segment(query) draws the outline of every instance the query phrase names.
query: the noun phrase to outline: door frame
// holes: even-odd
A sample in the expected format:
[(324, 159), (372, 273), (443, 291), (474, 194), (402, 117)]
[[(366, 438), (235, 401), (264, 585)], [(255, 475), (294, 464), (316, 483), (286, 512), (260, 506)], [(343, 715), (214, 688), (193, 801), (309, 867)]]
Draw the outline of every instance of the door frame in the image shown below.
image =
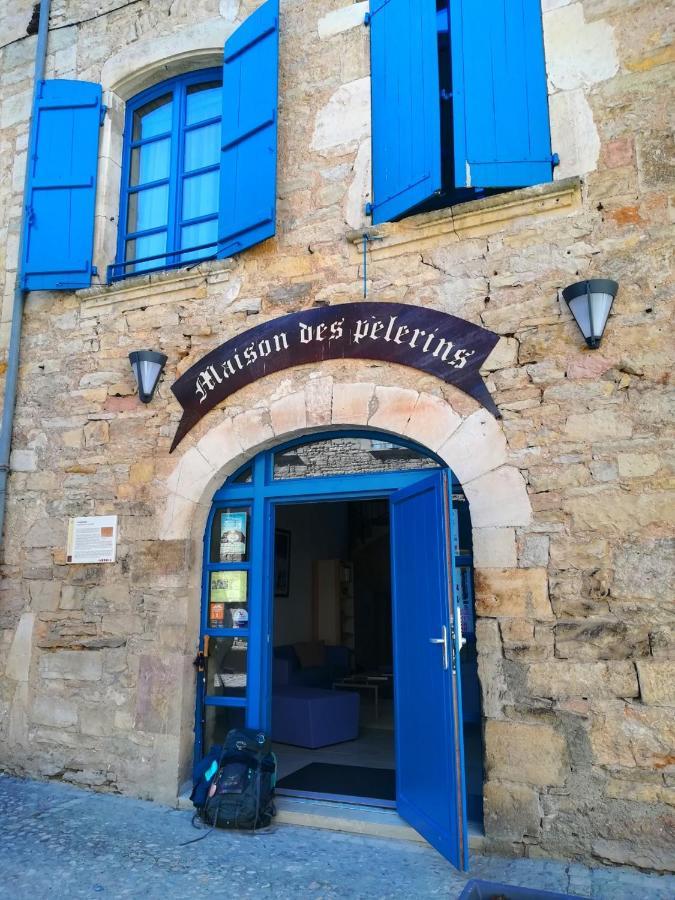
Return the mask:
[[(306, 434), (263, 451), (239, 467), (213, 496), (204, 535), (199, 643), (200, 654), (204, 648), (204, 636), (222, 636), (222, 630), (208, 628), (208, 596), (210, 572), (219, 565), (248, 571), (248, 595), (249, 629), (237, 631), (237, 635), (248, 640), (247, 698), (211, 697), (207, 704), (204, 678), (197, 676), (194, 766), (203, 756), (203, 717), (205, 705), (244, 708), (246, 726), (269, 731), (271, 721), (274, 595), (273, 587), (275, 511), (277, 506), (374, 499), (387, 499), (393, 494), (426, 478), (434, 471), (446, 471), (448, 475), (447, 504), (451, 503), (450, 495), (457, 481), (445, 461), (425, 447), (399, 436), (373, 430), (340, 428)], [(273, 477), (274, 455), (301, 445), (336, 438), (351, 438), (386, 441), (421, 454), (437, 464), (438, 469), (424, 468), (388, 472), (291, 478), (275, 481)], [(211, 529), (216, 511), (225, 504), (234, 508), (245, 507), (250, 510), (250, 529), (248, 558), (246, 562), (233, 564), (210, 564)], [(447, 545), (448, 579), (452, 579), (453, 548)], [(250, 466), (252, 479), (248, 484), (235, 482)], [(461, 720), (455, 752), (462, 756)], [(459, 717), (458, 696), (452, 696), (455, 713)], [(454, 605), (454, 595), (451, 589), (448, 601)]]

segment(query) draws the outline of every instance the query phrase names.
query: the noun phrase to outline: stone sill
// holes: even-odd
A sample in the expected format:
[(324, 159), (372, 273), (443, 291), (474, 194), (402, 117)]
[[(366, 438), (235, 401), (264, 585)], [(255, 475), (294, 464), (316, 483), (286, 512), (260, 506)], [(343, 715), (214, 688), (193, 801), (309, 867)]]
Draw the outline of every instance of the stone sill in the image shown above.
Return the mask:
[(119, 307), (120, 311), (135, 309), (193, 298), (197, 288), (204, 288), (208, 284), (216, 284), (229, 280), (230, 274), (235, 265), (232, 259), (206, 261), (184, 269), (161, 271), (146, 275), (133, 276), (110, 285), (105, 284), (94, 286), (74, 292), (81, 302), (81, 318), (93, 317)]
[(450, 236), (456, 240), (485, 235), (493, 233), (506, 223), (529, 216), (555, 212), (568, 212), (581, 206), (581, 178), (573, 177), (567, 179), (503, 193), (428, 213), (424, 213), (399, 221), (348, 232), (347, 238), (361, 254), (364, 235), (376, 239), (367, 246), (372, 259), (384, 259), (397, 256), (423, 246), (442, 236)]

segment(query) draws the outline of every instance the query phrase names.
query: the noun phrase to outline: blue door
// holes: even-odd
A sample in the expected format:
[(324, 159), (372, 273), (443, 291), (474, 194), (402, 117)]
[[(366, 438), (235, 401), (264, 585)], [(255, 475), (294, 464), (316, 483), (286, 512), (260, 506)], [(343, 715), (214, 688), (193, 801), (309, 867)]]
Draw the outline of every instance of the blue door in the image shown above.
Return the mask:
[(391, 495), (391, 529), (395, 694), (395, 723), (397, 762), (397, 806), (399, 814), (460, 870), (469, 867), (463, 774), (460, 685), (458, 676), (459, 640), (453, 598), (451, 573), (452, 545), (448, 472), (440, 471)]

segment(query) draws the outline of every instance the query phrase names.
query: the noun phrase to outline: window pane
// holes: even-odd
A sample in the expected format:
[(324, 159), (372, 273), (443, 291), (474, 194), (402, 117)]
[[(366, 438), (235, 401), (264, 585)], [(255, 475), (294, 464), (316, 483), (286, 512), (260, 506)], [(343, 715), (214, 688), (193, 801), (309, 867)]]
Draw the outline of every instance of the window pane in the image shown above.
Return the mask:
[[(126, 260), (130, 260), (138, 259), (163, 253), (166, 248), (166, 232), (161, 232), (154, 235), (137, 238), (126, 243)], [(166, 264), (166, 257), (160, 257), (157, 259), (153, 260), (133, 266), (128, 266), (125, 270), (126, 274), (131, 274), (134, 272), (141, 272), (146, 269), (160, 267)]]
[(197, 169), (217, 164), (219, 160), (220, 148), (220, 123), (214, 123), (187, 132), (185, 136), (185, 171), (188, 172)]
[(169, 185), (165, 185), (154, 188), (145, 189), (129, 195), (129, 205), (127, 221), (127, 232), (143, 231), (166, 225), (168, 221), (168, 207)]
[(196, 225), (187, 226), (182, 229), (181, 247), (199, 247), (205, 245), (212, 244), (212, 246), (208, 246), (201, 250), (190, 253), (183, 253), (180, 259), (184, 262), (194, 259), (199, 259), (216, 253), (217, 247), (217, 220), (213, 219)]
[(276, 453), (274, 457), (274, 479), (282, 479), (347, 474), (361, 474), (369, 472), (385, 472), (417, 469), (439, 468), (438, 463), (417, 451), (396, 445), (387, 441), (357, 438), (336, 438), (331, 440), (316, 441)]
[(217, 638), (209, 637), (208, 654), (206, 666), (207, 696), (219, 696), (242, 697), (246, 696), (247, 672), (247, 640), (236, 637), (227, 637)]
[(167, 94), (146, 104), (133, 113), (133, 140), (135, 141), (170, 132), (172, 124), (172, 94)]
[(212, 528), (210, 561), (213, 563), (242, 562), (247, 560), (248, 554), (249, 514), (247, 508), (237, 509), (229, 508), (220, 509), (215, 513)]
[(218, 209), (219, 170), (187, 178), (183, 181), (183, 203), (182, 216), (183, 220), (191, 219), (216, 213)]
[(170, 139), (163, 139), (132, 149), (131, 162), (130, 184), (134, 186), (168, 178), (170, 167)]
[(252, 483), (252, 467), (248, 466), (233, 479), (233, 483), (240, 484), (245, 484)]
[(203, 736), (203, 751), (205, 756), (211, 750), (214, 745), (222, 746), (229, 731), (234, 728), (243, 728), (245, 723), (245, 709), (238, 707), (211, 706), (207, 705), (204, 712), (205, 719)]
[(221, 571), (210, 573), (210, 591), (208, 615), (208, 628), (248, 628), (247, 571)]
[(186, 124), (189, 125), (221, 115), (222, 87), (217, 81), (204, 84), (195, 85), (188, 88), (186, 102)]

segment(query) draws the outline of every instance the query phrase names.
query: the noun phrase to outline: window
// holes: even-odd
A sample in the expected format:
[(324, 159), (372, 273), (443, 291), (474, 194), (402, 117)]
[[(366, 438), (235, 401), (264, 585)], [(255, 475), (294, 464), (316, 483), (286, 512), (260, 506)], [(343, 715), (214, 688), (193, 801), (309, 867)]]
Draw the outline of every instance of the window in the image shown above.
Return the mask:
[(163, 83), (140, 95), (127, 104), (121, 191), (118, 259), (111, 273), (113, 279), (129, 274), (183, 265), (192, 260), (213, 257), (217, 254), (222, 93), (222, 74), (217, 68), (188, 74)]
[[(109, 282), (135, 274), (182, 266), (199, 259), (229, 257), (275, 235), (276, 195), (279, 0), (265, 0), (226, 41), (222, 68), (193, 72), (155, 86), (128, 102), (123, 153), (123, 168), (117, 258), (108, 268)], [(40, 82), (31, 124), (29, 173), (24, 217), (21, 281), (22, 289), (62, 290), (88, 287), (95, 272), (92, 262), (99, 132), (105, 113), (100, 85), (82, 81), (55, 79)]]
[(551, 150), (540, 0), (425, 0), (372, 0), (369, 20), (371, 31), (373, 178), (373, 201), (368, 208), (376, 224), (432, 208), (445, 206), (488, 193), (550, 181), (554, 160)]

